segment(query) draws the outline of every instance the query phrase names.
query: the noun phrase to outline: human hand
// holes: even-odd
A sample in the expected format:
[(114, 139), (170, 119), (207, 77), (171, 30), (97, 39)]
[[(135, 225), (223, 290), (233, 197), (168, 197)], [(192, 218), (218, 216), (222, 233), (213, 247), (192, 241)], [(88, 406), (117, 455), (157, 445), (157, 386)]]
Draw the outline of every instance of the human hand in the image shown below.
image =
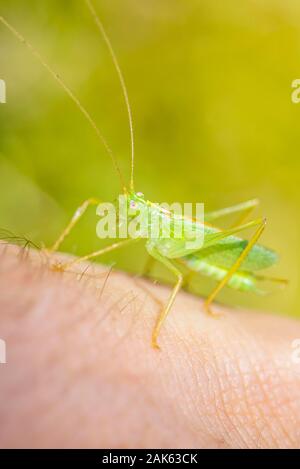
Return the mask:
[(151, 349), (151, 332), (159, 310), (158, 302), (167, 299), (170, 289), (114, 271), (107, 277), (107, 267), (100, 266), (91, 274), (92, 267), (83, 275), (51, 271), (41, 260), (40, 254), (32, 252), (27, 256), (18, 247), (1, 244), (0, 249), (0, 338), (5, 340), (7, 349), (7, 364), (0, 364), (0, 446), (6, 448), (151, 448), (294, 448), (300, 446), (300, 403), (299, 399), (300, 369), (291, 343), (300, 337), (300, 323), (293, 320), (254, 312), (236, 311), (220, 308), (224, 313), (220, 319), (208, 317), (202, 310), (202, 300), (184, 292), (179, 294), (159, 338), (161, 351)]

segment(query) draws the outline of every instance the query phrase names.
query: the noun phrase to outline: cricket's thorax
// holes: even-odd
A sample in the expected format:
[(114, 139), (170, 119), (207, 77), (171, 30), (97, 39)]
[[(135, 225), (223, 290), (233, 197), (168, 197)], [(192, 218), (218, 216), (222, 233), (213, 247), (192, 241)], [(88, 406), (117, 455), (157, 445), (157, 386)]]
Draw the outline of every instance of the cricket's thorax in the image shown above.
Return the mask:
[(176, 203), (171, 205), (164, 203), (165, 204), (155, 203), (150, 201), (146, 199), (143, 193), (139, 192), (132, 192), (126, 195), (127, 199), (127, 204), (129, 209), (133, 209), (138, 210), (145, 208), (147, 208), (149, 215), (149, 222), (151, 219), (151, 215), (155, 216), (156, 215), (162, 220), (169, 222), (183, 221), (184, 219), (186, 225), (190, 224), (195, 226), (195, 220), (185, 218), (181, 212), (181, 210), (177, 211), (179, 205), (179, 209), (181, 205)]
[[(147, 218), (147, 222), (149, 226), (150, 226), (159, 220), (159, 226), (162, 227), (166, 224), (170, 224), (171, 228), (171, 238), (173, 231), (174, 227), (174, 223), (178, 221), (182, 221), (182, 217), (178, 216), (167, 209), (163, 208), (160, 204), (151, 202), (145, 198), (144, 194), (139, 192), (135, 193), (131, 193), (127, 195), (127, 204), (129, 216), (134, 216), (138, 213), (144, 212)], [(163, 233), (159, 232), (157, 237), (161, 238)]]

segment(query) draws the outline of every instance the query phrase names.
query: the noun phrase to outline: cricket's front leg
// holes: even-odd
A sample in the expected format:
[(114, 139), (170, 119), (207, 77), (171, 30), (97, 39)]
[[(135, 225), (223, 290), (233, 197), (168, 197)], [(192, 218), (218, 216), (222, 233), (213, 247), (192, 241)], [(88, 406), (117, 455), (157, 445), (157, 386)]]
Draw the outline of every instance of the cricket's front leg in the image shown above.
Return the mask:
[[(69, 234), (84, 214), (88, 208), (92, 205), (97, 205), (102, 202), (95, 198), (91, 198), (86, 200), (77, 208), (69, 222), (53, 245), (45, 251), (48, 256), (57, 251), (65, 239)], [(116, 242), (99, 250), (93, 252), (81, 257), (66, 263), (55, 263), (50, 267), (54, 270), (63, 272), (67, 270), (74, 265), (81, 262), (89, 260), (102, 255), (106, 253), (116, 249), (126, 244), (133, 242), (135, 240), (130, 238)]]
[[(100, 203), (100, 200), (94, 198), (90, 198), (86, 200), (77, 208), (68, 224), (67, 225), (57, 239), (50, 248), (44, 248), (44, 252), (49, 259), (52, 254), (58, 251), (59, 248), (65, 239), (69, 234), (84, 214), (88, 208), (88, 207), (92, 205), (96, 205)], [(52, 265), (53, 270), (63, 270), (60, 264), (56, 264)]]
[(51, 253), (56, 252), (65, 239), (86, 211), (88, 207), (92, 205), (96, 205), (100, 203), (100, 200), (94, 198), (90, 198), (86, 200), (76, 209), (70, 221), (61, 234), (55, 242), (48, 250)]
[(148, 251), (151, 256), (163, 264), (170, 271), (177, 277), (177, 281), (166, 304), (161, 311), (158, 317), (153, 330), (152, 335), (152, 344), (153, 348), (159, 349), (158, 341), (158, 337), (161, 329), (174, 302), (177, 294), (182, 286), (183, 278), (182, 274), (174, 265), (169, 259), (161, 255), (154, 246), (150, 242), (146, 246)]

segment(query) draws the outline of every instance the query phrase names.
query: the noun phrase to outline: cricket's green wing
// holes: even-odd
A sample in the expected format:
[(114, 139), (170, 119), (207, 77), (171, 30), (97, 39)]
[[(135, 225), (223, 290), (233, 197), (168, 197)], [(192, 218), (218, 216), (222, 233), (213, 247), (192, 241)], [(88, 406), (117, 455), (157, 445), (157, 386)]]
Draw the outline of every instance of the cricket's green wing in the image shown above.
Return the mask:
[[(236, 233), (260, 224), (260, 220), (254, 220), (246, 224), (235, 227), (225, 230), (221, 230), (210, 225), (198, 223), (191, 220), (184, 220), (184, 226), (188, 234), (178, 238), (172, 237), (177, 221), (182, 223), (182, 219), (171, 218), (171, 237), (168, 238), (160, 237), (156, 239), (151, 238), (148, 243), (156, 248), (161, 255), (173, 259), (184, 259), (192, 255), (193, 259), (197, 258), (202, 261), (210, 265), (218, 266), (225, 269), (229, 269), (238, 258), (249, 242), (235, 235)], [(260, 245), (256, 244), (252, 248), (238, 270), (251, 272), (269, 267), (278, 261), (278, 255), (272, 250)], [(203, 247), (195, 247), (189, 248), (186, 242), (192, 240), (198, 231), (204, 234)], [(165, 215), (161, 214), (163, 223), (165, 220)]]
[[(192, 254), (192, 256), (211, 265), (215, 265), (227, 269), (231, 267), (238, 258), (247, 245), (248, 241), (232, 235), (222, 239), (216, 244), (204, 248)], [(243, 262), (239, 269), (241, 271), (252, 272), (270, 267), (278, 261), (278, 255), (272, 250), (256, 243), (253, 247)], [(184, 257), (189, 257), (189, 255)]]

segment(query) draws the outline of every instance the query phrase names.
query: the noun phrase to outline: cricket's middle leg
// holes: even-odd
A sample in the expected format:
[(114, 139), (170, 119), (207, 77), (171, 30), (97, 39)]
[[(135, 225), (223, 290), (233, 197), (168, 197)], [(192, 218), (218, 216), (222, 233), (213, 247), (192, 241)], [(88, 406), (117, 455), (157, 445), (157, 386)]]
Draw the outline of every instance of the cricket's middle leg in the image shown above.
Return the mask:
[(155, 324), (152, 335), (152, 344), (153, 348), (160, 348), (157, 341), (160, 331), (164, 323), (178, 293), (182, 285), (183, 280), (183, 276), (179, 269), (177, 269), (171, 261), (167, 258), (161, 255), (156, 249), (147, 247), (149, 254), (159, 261), (170, 271), (177, 277), (177, 281), (166, 304), (163, 308), (158, 317)]

